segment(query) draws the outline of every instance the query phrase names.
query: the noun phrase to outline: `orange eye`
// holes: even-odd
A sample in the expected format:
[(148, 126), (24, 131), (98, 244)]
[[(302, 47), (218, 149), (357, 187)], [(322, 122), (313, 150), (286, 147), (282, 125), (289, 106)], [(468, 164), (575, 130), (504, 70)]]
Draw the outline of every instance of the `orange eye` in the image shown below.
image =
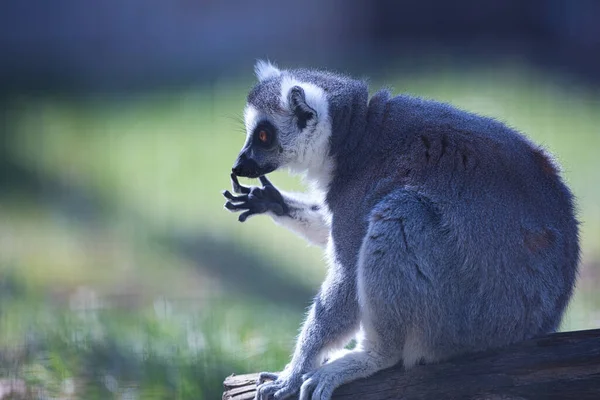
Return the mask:
[(258, 135), (259, 140), (262, 142), (267, 142), (268, 138), (268, 134), (265, 130), (261, 130)]

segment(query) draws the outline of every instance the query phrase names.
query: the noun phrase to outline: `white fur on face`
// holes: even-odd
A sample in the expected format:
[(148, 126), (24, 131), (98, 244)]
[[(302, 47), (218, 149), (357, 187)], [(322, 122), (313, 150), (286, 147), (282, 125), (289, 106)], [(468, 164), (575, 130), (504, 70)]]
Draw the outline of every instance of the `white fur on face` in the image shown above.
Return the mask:
[(282, 73), (275, 65), (268, 61), (258, 60), (254, 68), (256, 76), (259, 81), (262, 81), (271, 77), (278, 76)]
[(329, 156), (329, 141), (331, 134), (331, 122), (329, 117), (327, 97), (323, 89), (311, 83), (299, 81), (290, 76), (284, 76), (281, 83), (281, 104), (284, 109), (289, 109), (288, 94), (292, 87), (299, 86), (304, 90), (306, 103), (317, 112), (314, 121), (309, 122), (302, 132), (297, 135), (294, 145), (296, 152), (296, 157), (288, 166), (292, 172), (301, 173), (306, 172), (306, 176), (315, 186), (317, 190), (325, 191), (331, 180), (333, 168), (333, 162)]
[(259, 113), (257, 109), (253, 106), (249, 104), (248, 103), (244, 111), (244, 121), (247, 134), (248, 133), (252, 132), (255, 128), (259, 121), (258, 122), (259, 117)]
[(248, 103), (244, 111), (244, 120), (246, 132), (246, 141), (243, 147), (245, 147), (251, 139), (251, 134), (254, 130), (258, 124), (260, 116), (259, 111), (253, 106)]

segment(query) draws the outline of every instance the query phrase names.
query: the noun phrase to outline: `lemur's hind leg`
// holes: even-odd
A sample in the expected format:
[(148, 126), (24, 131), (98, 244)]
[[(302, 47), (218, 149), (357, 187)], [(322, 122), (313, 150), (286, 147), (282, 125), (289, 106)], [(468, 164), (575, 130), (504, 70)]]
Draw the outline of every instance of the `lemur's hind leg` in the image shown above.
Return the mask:
[(402, 359), (402, 350), (391, 343), (385, 343), (378, 337), (367, 333), (355, 349), (304, 376), (304, 381), (300, 393), (300, 400), (326, 400), (330, 399), (335, 389), (344, 384), (362, 378), (370, 376), (376, 372), (396, 365)]
[(370, 216), (369, 227), (360, 250), (357, 272), (357, 285), (362, 328), (364, 337), (357, 349), (325, 365), (306, 376), (301, 391), (301, 400), (327, 400), (332, 396), (334, 389), (345, 383), (369, 376), (380, 370), (390, 367), (402, 361), (405, 367), (413, 367), (417, 362), (435, 360), (428, 338), (434, 322), (443, 321), (435, 304), (435, 291), (432, 284), (437, 279), (431, 260), (424, 251), (436, 253), (444, 242), (439, 225), (439, 219), (426, 199), (407, 191), (399, 191), (387, 197), (376, 206)]

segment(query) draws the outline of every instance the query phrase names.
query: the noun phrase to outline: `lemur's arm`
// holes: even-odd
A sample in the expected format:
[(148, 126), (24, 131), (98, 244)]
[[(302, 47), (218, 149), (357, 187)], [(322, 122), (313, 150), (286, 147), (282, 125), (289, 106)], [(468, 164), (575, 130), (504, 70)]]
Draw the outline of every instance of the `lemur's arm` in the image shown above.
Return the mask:
[(283, 200), (288, 207), (288, 212), (282, 216), (273, 213), (269, 213), (275, 222), (289, 229), (314, 244), (324, 247), (326, 246), (330, 232), (330, 226), (326, 218), (326, 213), (318, 202), (305, 197), (301, 194), (293, 194), (285, 192), (281, 192)]
[(324, 247), (327, 243), (330, 231), (330, 227), (327, 221), (327, 215), (322, 206), (316, 201), (311, 201), (298, 194), (283, 193), (273, 186), (269, 180), (264, 176), (259, 179), (264, 187), (245, 187), (239, 184), (236, 175), (231, 175), (233, 191), (242, 195), (236, 197), (226, 190), (222, 193), (228, 200), (224, 206), (231, 211), (243, 211), (239, 218), (239, 222), (244, 222), (248, 217), (256, 214), (265, 213), (269, 214), (275, 222), (286, 227), (306, 239), (310, 242)]

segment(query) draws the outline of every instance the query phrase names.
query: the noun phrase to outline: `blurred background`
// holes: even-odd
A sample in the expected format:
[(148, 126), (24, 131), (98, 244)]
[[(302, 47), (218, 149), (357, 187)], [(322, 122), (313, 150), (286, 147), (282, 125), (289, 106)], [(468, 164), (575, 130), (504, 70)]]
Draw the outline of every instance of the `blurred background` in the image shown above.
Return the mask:
[[(256, 58), (268, 58), (282, 66), (328, 68), (370, 79), (372, 91), (386, 84), (394, 90), (444, 100), (463, 108), (498, 118), (522, 131), (554, 153), (578, 201), (583, 255), (578, 287), (561, 329), (570, 330), (600, 327), (600, 157), (600, 2), (593, 0), (441, 0), (397, 1), (338, 0), (322, 2), (161, 0), (8, 0), (0, 3), (0, 398), (73, 399), (219, 399), (227, 374), (280, 369), (287, 363), (302, 316), (326, 271), (321, 251), (260, 216), (242, 225), (224, 209), (220, 191), (229, 187), (229, 170), (245, 138), (241, 117)], [(272, 182), (288, 190), (303, 190), (300, 180), (275, 172)]]

